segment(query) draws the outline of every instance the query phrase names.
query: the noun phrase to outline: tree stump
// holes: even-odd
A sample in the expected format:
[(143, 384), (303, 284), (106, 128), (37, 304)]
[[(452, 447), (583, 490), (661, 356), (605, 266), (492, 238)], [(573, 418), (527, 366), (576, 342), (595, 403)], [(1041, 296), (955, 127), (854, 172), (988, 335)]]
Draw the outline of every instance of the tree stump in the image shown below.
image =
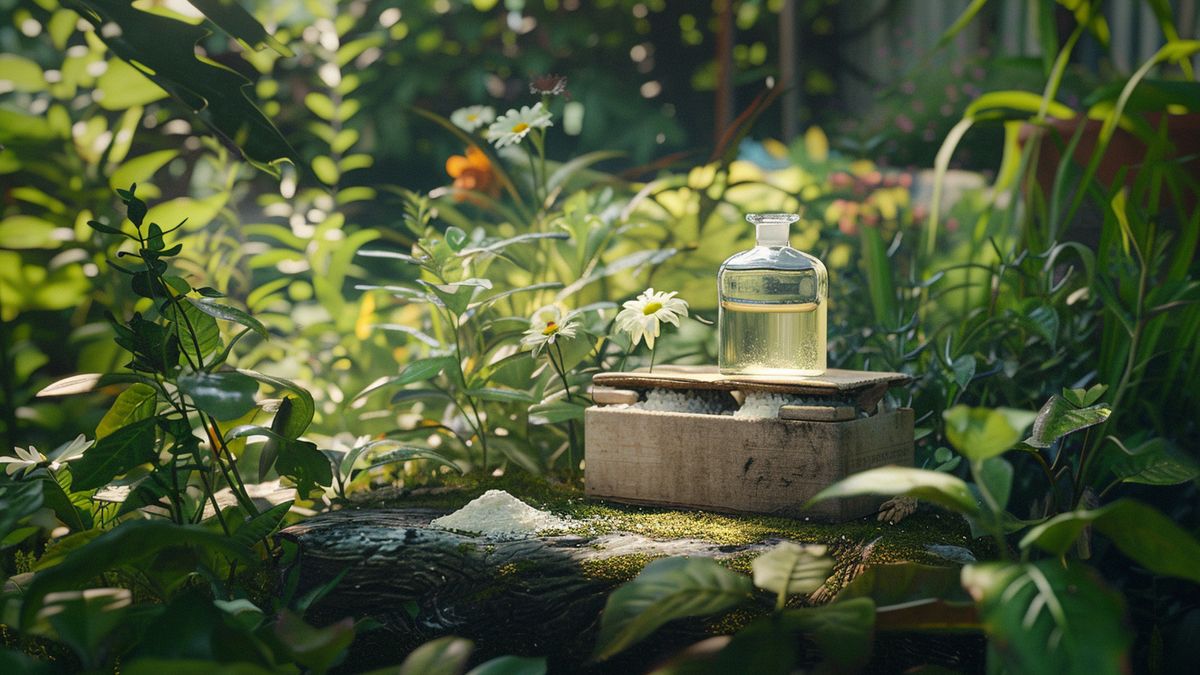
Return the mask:
[[(601, 612), (610, 592), (655, 558), (680, 555), (713, 557), (734, 569), (748, 571), (751, 559), (782, 539), (827, 544), (838, 563), (823, 596), (830, 597), (865, 564), (902, 559), (949, 564), (930, 551), (964, 546), (963, 526), (950, 516), (924, 512), (897, 526), (868, 519), (842, 525), (823, 525), (772, 517), (719, 515), (584, 502), (575, 493), (555, 510), (580, 518), (579, 530), (519, 540), (505, 541), (430, 528), (429, 521), (454, 509), (423, 506), (377, 509), (345, 509), (316, 516), (282, 530), (280, 538), (298, 544), (297, 571), (297, 596), (343, 575), (335, 587), (311, 608), (307, 618), (321, 625), (349, 616), (373, 619), (379, 627), (359, 633), (345, 668), (354, 671), (397, 664), (416, 646), (443, 635), (458, 635), (475, 641), (479, 660), (505, 654), (548, 656), (552, 672), (641, 672), (682, 647), (709, 636), (737, 628), (737, 617), (674, 622), (640, 645), (604, 664), (589, 664)], [(459, 498), (463, 504), (482, 488)], [(914, 538), (934, 547), (912, 544)]]

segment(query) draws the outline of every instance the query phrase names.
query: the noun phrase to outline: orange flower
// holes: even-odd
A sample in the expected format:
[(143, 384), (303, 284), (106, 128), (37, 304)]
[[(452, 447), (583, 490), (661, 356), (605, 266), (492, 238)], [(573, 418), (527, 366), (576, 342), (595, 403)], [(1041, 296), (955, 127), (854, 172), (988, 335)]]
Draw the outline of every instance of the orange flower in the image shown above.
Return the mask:
[[(475, 146), (471, 146), (466, 149), (465, 155), (452, 155), (446, 162), (446, 172), (454, 179), (453, 186), (460, 191), (471, 191), (483, 193), (494, 197), (499, 194), (499, 186), (489, 158), (482, 150)], [(469, 196), (459, 191), (455, 196), (456, 201), (465, 201)]]

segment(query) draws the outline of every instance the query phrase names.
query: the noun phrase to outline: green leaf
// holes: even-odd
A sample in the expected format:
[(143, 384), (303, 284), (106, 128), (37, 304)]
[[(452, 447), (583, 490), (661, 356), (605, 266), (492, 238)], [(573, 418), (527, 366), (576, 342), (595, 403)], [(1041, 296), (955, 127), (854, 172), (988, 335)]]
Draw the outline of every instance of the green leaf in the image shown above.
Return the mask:
[[(127, 160), (110, 175), (109, 184), (112, 189), (122, 186), (149, 181), (157, 171), (179, 155), (179, 151), (169, 149), (152, 152)], [(153, 84), (147, 84), (157, 90)]]
[(264, 46), (270, 47), (281, 56), (290, 57), (294, 55), (292, 51), (269, 34), (259, 21), (235, 0), (188, 0), (189, 4), (193, 5), (225, 33), (252, 48), (260, 49)]
[(62, 246), (63, 242), (56, 238), (55, 232), (57, 228), (54, 223), (28, 215), (14, 215), (0, 220), (0, 248), (7, 249), (56, 249)]
[[(287, 438), (286, 442), (281, 442), (275, 466), (277, 472), (295, 482), (297, 490), (303, 497), (307, 497), (319, 491), (319, 487), (326, 487), (332, 484), (333, 480), (332, 466), (329, 459), (311, 442)], [(270, 431), (261, 428), (260, 433)]]
[(48, 385), (37, 392), (36, 397), (48, 397), (72, 395), (91, 392), (100, 387), (114, 384), (144, 382), (148, 383), (153, 381), (144, 376), (132, 373), (111, 373), (107, 374), (91, 373), (86, 373), (67, 377)]
[(722, 567), (710, 558), (668, 558), (650, 563), (636, 578), (620, 587), (609, 596), (602, 616), (595, 657), (600, 660), (607, 659), (647, 637), (668, 621), (685, 617), (708, 615), (723, 611), (747, 599), (752, 587), (749, 578)]
[(447, 636), (427, 642), (416, 649), (406, 658), (397, 671), (397, 675), (460, 675), (465, 669), (474, 645), (470, 640), (453, 636)]
[(182, 375), (177, 380), (179, 390), (190, 397), (197, 408), (211, 415), (218, 420), (232, 420), (241, 417), (256, 406), (255, 395), (258, 390), (258, 383), (253, 379), (237, 371), (223, 371), (215, 373), (202, 372)]
[(970, 460), (978, 461), (1002, 454), (1020, 441), (1024, 430), (1037, 416), (1033, 412), (1008, 408), (974, 408), (963, 405), (957, 405), (943, 412), (943, 418), (946, 424), (945, 431), (947, 438), (956, 449)]
[(1023, 441), (1028, 445), (1038, 448), (1047, 448), (1059, 439), (1073, 432), (1104, 422), (1111, 414), (1111, 410), (1107, 405), (1103, 404), (1080, 408), (1058, 395), (1053, 395), (1038, 413), (1033, 425), (1031, 436)]
[(23, 481), (14, 483), (0, 484), (0, 537), (6, 536), (25, 518), (33, 514), (43, 507), (44, 502), (42, 481)]
[(810, 593), (823, 586), (833, 568), (833, 560), (826, 555), (826, 547), (822, 545), (803, 545), (788, 541), (782, 541), (770, 550), (754, 559), (752, 563), (753, 581), (756, 586), (776, 594), (782, 598), (795, 594)]
[(933, 598), (954, 602), (970, 602), (960, 583), (960, 567), (943, 567), (905, 562), (869, 565), (836, 596), (839, 601), (869, 596), (880, 609)]
[(137, 466), (155, 461), (156, 418), (151, 417), (125, 426), (100, 439), (77, 460), (71, 463), (72, 489), (76, 491), (90, 490), (105, 486), (114, 478), (127, 472)]
[(238, 369), (237, 372), (281, 390), (294, 394), (296, 396), (291, 399), (292, 409), (280, 433), (285, 437), (294, 439), (300, 437), (311, 423), (315, 413), (315, 404), (311, 394), (304, 388), (291, 381), (246, 369)]
[(454, 461), (432, 450), (411, 446), (405, 446), (383, 453), (371, 461), (368, 468), (372, 468), (417, 459), (427, 459), (452, 468), (461, 474), (462, 470)]
[(442, 356), (411, 361), (404, 367), (398, 375), (391, 379), (390, 384), (403, 385), (430, 380), (446, 369), (453, 368), (457, 361), (451, 356)]
[(790, 631), (801, 632), (816, 643), (835, 673), (859, 672), (870, 659), (873, 643), (875, 618), (875, 603), (869, 598), (861, 597), (819, 607), (789, 609), (782, 612), (781, 621)]
[(0, 91), (9, 92), (13, 91), (32, 92), (44, 91), (48, 86), (41, 67), (35, 62), (17, 54), (0, 54)]
[(28, 626), (48, 593), (78, 588), (109, 570), (119, 566), (134, 565), (168, 548), (194, 546), (227, 554), (239, 559), (248, 561), (252, 559), (251, 553), (230, 538), (198, 526), (178, 525), (166, 520), (126, 520), (66, 555), (58, 565), (38, 572), (25, 591), (21, 612), (22, 626)]
[(312, 169), (317, 178), (327, 185), (335, 185), (340, 178), (340, 172), (335, 162), (328, 156), (321, 155), (314, 158), (311, 164)]
[(492, 659), (468, 671), (467, 675), (544, 675), (547, 671), (547, 657), (522, 657), (509, 655)]
[(1070, 563), (1064, 568), (1058, 561), (1048, 560), (1033, 564), (992, 563), (963, 567), (962, 584), (975, 599), (982, 623), (989, 638), (989, 672), (1034, 673), (1088, 673), (1092, 675), (1115, 675), (1128, 671), (1128, 651), (1133, 636), (1123, 623), (1123, 606), (1119, 595), (1103, 586), (1092, 571), (1078, 563)]
[(995, 501), (1002, 514), (1007, 505), (1011, 492), (1014, 475), (1013, 465), (1001, 457), (992, 457), (979, 463), (979, 470), (978, 479), (988, 491)]
[(180, 348), (194, 363), (199, 364), (220, 347), (220, 331), (215, 319), (190, 303), (181, 301), (177, 304), (169, 301), (162, 315), (173, 323), (172, 331), (176, 334)]
[(979, 512), (978, 504), (967, 484), (955, 476), (935, 471), (903, 467), (881, 467), (853, 475), (826, 488), (811, 499), (808, 503), (812, 504), (826, 499), (864, 495), (908, 496), (940, 505), (950, 510), (970, 516), (977, 516)]
[(132, 592), (123, 588), (90, 588), (85, 591), (58, 592), (47, 596), (45, 605), (38, 617), (40, 625), (33, 632), (53, 635), (55, 639), (66, 644), (80, 657), (81, 661), (89, 670), (99, 665), (98, 654), (108, 635), (120, 626), (130, 610)]
[(1019, 544), (1024, 549), (1035, 546), (1058, 556), (1064, 556), (1089, 524), (1106, 536), (1126, 555), (1156, 574), (1177, 577), (1200, 583), (1200, 542), (1156, 509), (1131, 499), (1121, 499), (1099, 509), (1074, 511), (1061, 514), (1030, 530)]
[(134, 422), (146, 419), (154, 415), (156, 407), (157, 395), (157, 390), (148, 384), (135, 383), (123, 391), (116, 399), (99, 423), (96, 429), (96, 439), (100, 440), (117, 430)]
[[(83, 17), (95, 26), (96, 33), (111, 50), (192, 110), (197, 118), (228, 145), (239, 148), (247, 159), (263, 170), (277, 174), (278, 170), (273, 165), (282, 160), (294, 160), (296, 153), (280, 133), (247, 96), (248, 80), (236, 71), (207, 59), (197, 59), (195, 46), (210, 34), (207, 29), (160, 15), (142, 11), (123, 0), (80, 0), (87, 10), (82, 13)], [(119, 31), (110, 30), (109, 25), (120, 27)]]
[[(112, 58), (107, 61), (106, 69), (96, 80), (95, 93), (97, 102), (104, 110), (117, 111), (142, 106), (167, 98), (168, 94), (142, 71), (120, 58)], [(116, 185), (127, 185), (134, 181), (128, 181)]]
[(572, 420), (580, 420), (584, 418), (586, 409), (584, 405), (564, 400), (557, 400), (546, 403), (540, 403), (529, 407), (528, 412), (529, 423), (533, 425), (541, 425), (557, 423)]
[(1173, 485), (1188, 482), (1200, 476), (1200, 463), (1189, 456), (1180, 452), (1166, 439), (1160, 437), (1151, 439), (1132, 449), (1127, 448), (1123, 443), (1116, 442), (1122, 453), (1111, 465), (1111, 469), (1122, 482), (1155, 485)]
[(244, 311), (238, 308), (214, 302), (206, 297), (197, 299), (189, 297), (185, 299), (202, 312), (217, 319), (226, 320), (252, 329), (264, 339), (268, 339), (269, 335), (265, 327), (261, 322)]
[(481, 400), (500, 402), (509, 402), (531, 404), (535, 402), (535, 398), (527, 392), (512, 389), (489, 387), (471, 389), (463, 392), (469, 397)]
[(248, 519), (232, 533), (232, 538), (239, 544), (247, 549), (251, 549), (258, 543), (276, 532), (282, 524), (292, 505), (293, 501), (285, 501)]
[(284, 608), (279, 614), (273, 627), (273, 634), (291, 658), (296, 662), (318, 673), (323, 673), (342, 661), (355, 635), (355, 624), (353, 619), (349, 617), (320, 628), (314, 628), (290, 610)]
[(953, 361), (951, 365), (954, 380), (960, 389), (964, 389), (973, 378), (975, 374), (977, 364), (974, 356), (969, 354), (960, 356)]

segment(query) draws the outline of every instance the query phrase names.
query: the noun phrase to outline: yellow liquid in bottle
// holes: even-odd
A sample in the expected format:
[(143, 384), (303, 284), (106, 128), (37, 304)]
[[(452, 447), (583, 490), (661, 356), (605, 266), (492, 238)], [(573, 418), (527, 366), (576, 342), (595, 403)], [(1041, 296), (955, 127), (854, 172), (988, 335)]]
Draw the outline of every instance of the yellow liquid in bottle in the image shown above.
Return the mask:
[(822, 374), (826, 369), (827, 304), (823, 296), (824, 288), (814, 271), (793, 272), (762, 270), (725, 270), (721, 285), (719, 354), (720, 372), (724, 374), (779, 376), (813, 376)]

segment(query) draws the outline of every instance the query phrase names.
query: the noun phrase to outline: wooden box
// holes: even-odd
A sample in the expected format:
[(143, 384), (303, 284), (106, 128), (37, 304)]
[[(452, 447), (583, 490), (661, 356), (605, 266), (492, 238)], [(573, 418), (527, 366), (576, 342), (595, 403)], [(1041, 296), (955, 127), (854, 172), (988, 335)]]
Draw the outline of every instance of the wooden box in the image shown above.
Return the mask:
[[(585, 493), (591, 496), (624, 502), (687, 507), (718, 511), (758, 513), (840, 521), (875, 513), (882, 499), (871, 497), (823, 501), (805, 510), (804, 503), (825, 487), (849, 475), (881, 465), (913, 465), (913, 413), (909, 408), (877, 413), (853, 405), (866, 388), (852, 385), (830, 389), (825, 393), (855, 416), (843, 421), (819, 421), (653, 411), (624, 405), (596, 405), (585, 412)], [(652, 382), (637, 379), (645, 374), (606, 374), (595, 378), (597, 386), (623, 385), (625, 394), (640, 388), (719, 389), (736, 392), (758, 387), (764, 381), (740, 379), (733, 385), (707, 371), (681, 374), (664, 370), (662, 375), (679, 381), (663, 383), (657, 370)], [(869, 408), (874, 408), (879, 398), (871, 395)], [(878, 378), (859, 378), (878, 386)], [(886, 382), (899, 382), (908, 379), (901, 375)], [(771, 387), (785, 386), (774, 380)]]

